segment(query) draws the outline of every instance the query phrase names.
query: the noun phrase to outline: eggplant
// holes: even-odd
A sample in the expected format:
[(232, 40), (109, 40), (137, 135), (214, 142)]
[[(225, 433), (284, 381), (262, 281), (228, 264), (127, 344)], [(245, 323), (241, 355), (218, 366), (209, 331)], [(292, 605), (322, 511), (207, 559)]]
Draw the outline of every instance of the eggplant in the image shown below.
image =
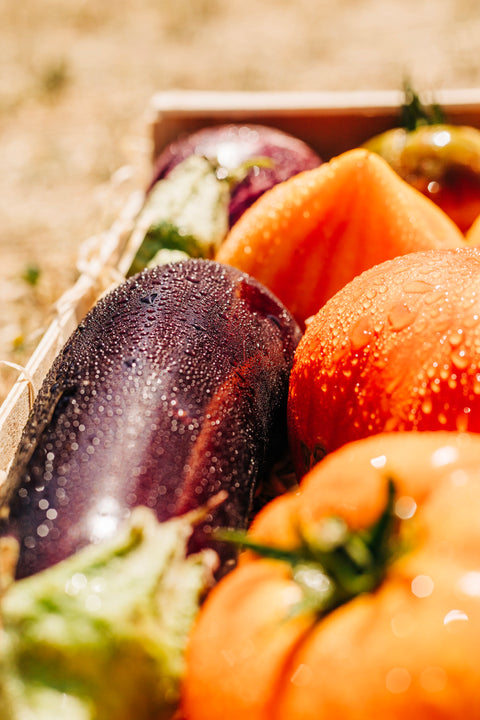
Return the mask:
[(217, 501), (195, 529), (189, 545), (190, 553), (209, 546), (216, 548), (221, 559), (219, 576), (235, 563), (235, 552), (227, 543), (218, 543), (212, 530), (219, 527), (245, 528), (249, 521), (258, 484), (268, 475), (269, 467), (286, 441), (285, 412), (289, 375), (301, 330), (280, 301), (257, 281), (234, 268), (207, 259), (190, 259), (143, 271), (124, 282), (100, 300), (80, 324), (57, 357), (38, 394), (4, 486), (0, 534), (15, 537), (19, 544), (16, 579), (29, 576), (70, 556), (83, 547), (112, 536), (137, 505), (148, 506), (161, 522)]
[(230, 229), (240, 217), (263, 193), (301, 171), (309, 170), (321, 164), (321, 159), (313, 149), (302, 140), (279, 129), (257, 124), (231, 123), (204, 127), (195, 132), (184, 134), (166, 146), (157, 158), (151, 179), (147, 189), (145, 203), (137, 219), (135, 239), (141, 237), (127, 275), (134, 275), (146, 267), (165, 263), (179, 257), (195, 257), (214, 258)]
[(277, 128), (253, 123), (230, 123), (204, 127), (194, 132), (186, 134), (171, 142), (157, 158), (148, 191), (158, 182), (169, 175), (175, 167), (193, 155), (205, 158), (216, 167), (218, 178), (230, 178), (230, 196), (228, 210), (230, 228), (252, 203), (266, 191), (275, 185), (302, 171), (312, 169), (322, 163), (321, 158), (307, 143), (297, 137)]

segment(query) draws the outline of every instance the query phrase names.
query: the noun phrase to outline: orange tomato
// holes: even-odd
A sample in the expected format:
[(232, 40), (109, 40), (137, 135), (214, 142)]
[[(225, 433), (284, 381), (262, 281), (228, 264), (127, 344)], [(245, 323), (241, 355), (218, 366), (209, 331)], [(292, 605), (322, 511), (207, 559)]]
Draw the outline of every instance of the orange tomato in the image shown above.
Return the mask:
[(201, 610), (188, 643), (186, 675), (183, 690), (183, 710), (187, 720), (310, 720), (433, 719), (480, 718), (480, 669), (476, 654), (480, 639), (480, 524), (477, 517), (480, 504), (480, 435), (442, 432), (401, 433), (378, 435), (346, 445), (317, 464), (303, 480), (298, 491), (276, 499), (259, 513), (250, 531), (251, 540), (302, 553), (307, 541), (311, 549), (322, 535), (326, 520), (336, 517), (359, 542), (382, 515), (389, 479), (394, 480), (393, 533), (398, 549), (374, 588), (351, 597), (325, 614), (305, 601), (309, 596), (325, 592), (329, 565), (311, 562), (303, 568), (282, 560), (264, 559), (249, 551), (241, 563), (212, 590)]
[(363, 146), (385, 158), (396, 172), (405, 180), (435, 202), (456, 224), (463, 233), (467, 233), (480, 210), (480, 131), (473, 127), (434, 122), (433, 124), (421, 124), (413, 129), (397, 127), (380, 134), (367, 141)]
[(463, 235), (451, 219), (431, 201), (407, 183), (379, 156), (364, 149), (355, 149), (346, 152), (315, 169), (301, 173), (271, 189), (249, 208), (234, 226), (217, 253), (217, 260), (237, 267), (255, 277), (274, 292), (301, 323), (316, 312), (326, 301), (355, 276), (369, 267), (400, 254), (437, 247), (450, 248), (466, 244)]
[(376, 266), (357, 277), (333, 297), (313, 318), (297, 348), (290, 380), (288, 419), (292, 451), (298, 473), (302, 475), (326, 453), (348, 442), (380, 432), (406, 430), (437, 430), (480, 431), (480, 249), (464, 247), (456, 250), (434, 250), (402, 256)]
[(476, 246), (480, 245), (480, 214), (475, 219), (470, 227), (466, 233), (465, 237), (469, 245)]

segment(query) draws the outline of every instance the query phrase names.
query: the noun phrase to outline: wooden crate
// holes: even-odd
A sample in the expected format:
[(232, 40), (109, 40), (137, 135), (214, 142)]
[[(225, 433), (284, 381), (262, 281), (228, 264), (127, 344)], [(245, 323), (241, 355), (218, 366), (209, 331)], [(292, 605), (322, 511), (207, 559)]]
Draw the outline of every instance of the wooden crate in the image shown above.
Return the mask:
[(143, 192), (131, 196), (124, 211), (110, 229), (100, 235), (88, 239), (81, 245), (78, 261), (79, 276), (75, 284), (65, 292), (55, 305), (53, 318), (25, 367), (14, 384), (0, 408), (0, 481), (5, 474), (17, 446), (35, 395), (55, 357), (78, 324), (102, 293), (122, 279), (117, 267), (127, 240), (131, 233), (136, 216), (143, 202)]
[[(309, 92), (228, 92), (224, 93), (172, 91), (154, 94), (150, 106), (150, 119), (154, 158), (166, 144), (181, 134), (193, 131), (203, 126), (224, 122), (258, 122), (276, 127), (304, 139), (326, 160), (339, 153), (361, 144), (373, 135), (398, 124), (403, 94), (397, 91)], [(431, 98), (425, 98), (426, 102), (435, 101), (443, 107), (448, 120), (456, 124), (466, 124), (480, 127), (480, 90), (458, 90), (437, 91)]]
[[(149, 121), (152, 145), (152, 163), (167, 143), (181, 135), (208, 125), (227, 122), (256, 122), (276, 127), (304, 139), (325, 159), (358, 145), (373, 135), (398, 124), (402, 93), (394, 91), (355, 92), (240, 92), (169, 91), (154, 94), (149, 107)], [(55, 317), (0, 409), (0, 475), (5, 474), (13, 456), (34, 397), (54, 358), (80, 320), (102, 293), (122, 279), (142, 238), (134, 223), (144, 200), (143, 190), (139, 190), (131, 198), (124, 211), (112, 228), (98, 236), (90, 239), (81, 247), (79, 261), (79, 277), (76, 283), (57, 303)], [(442, 105), (448, 121), (480, 127), (480, 90), (441, 90), (429, 99)]]

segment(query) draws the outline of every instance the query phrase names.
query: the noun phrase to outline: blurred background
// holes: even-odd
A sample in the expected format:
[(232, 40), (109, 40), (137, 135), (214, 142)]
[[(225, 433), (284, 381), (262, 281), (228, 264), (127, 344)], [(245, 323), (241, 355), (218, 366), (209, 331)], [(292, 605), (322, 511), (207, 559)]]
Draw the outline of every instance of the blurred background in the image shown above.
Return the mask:
[[(419, 91), (449, 88), (471, 88), (480, 86), (480, 6), (476, 0), (118, 0), (109, 3), (96, 0), (0, 0), (0, 360), (24, 364), (49, 319), (52, 303), (75, 281), (77, 249), (83, 240), (109, 226), (131, 191), (142, 187), (148, 174), (150, 145), (147, 129), (148, 101), (156, 91), (171, 89), (237, 90), (339, 90), (400, 89), (406, 75)], [(0, 363), (0, 398), (15, 376), (15, 370)]]

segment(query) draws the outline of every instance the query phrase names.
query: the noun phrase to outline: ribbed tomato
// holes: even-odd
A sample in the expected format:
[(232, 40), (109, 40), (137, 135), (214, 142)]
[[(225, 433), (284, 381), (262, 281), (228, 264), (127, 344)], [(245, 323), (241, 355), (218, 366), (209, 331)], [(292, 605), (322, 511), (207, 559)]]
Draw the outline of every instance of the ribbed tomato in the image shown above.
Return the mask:
[(183, 695), (183, 711), (188, 720), (354, 720), (405, 720), (480, 718), (478, 646), (480, 642), (480, 524), (477, 517), (480, 504), (480, 436), (459, 433), (429, 432), (380, 435), (346, 445), (317, 464), (301, 482), (299, 491), (275, 499), (256, 517), (248, 541), (269, 558), (248, 551), (240, 565), (220, 582), (207, 598), (190, 638)]

